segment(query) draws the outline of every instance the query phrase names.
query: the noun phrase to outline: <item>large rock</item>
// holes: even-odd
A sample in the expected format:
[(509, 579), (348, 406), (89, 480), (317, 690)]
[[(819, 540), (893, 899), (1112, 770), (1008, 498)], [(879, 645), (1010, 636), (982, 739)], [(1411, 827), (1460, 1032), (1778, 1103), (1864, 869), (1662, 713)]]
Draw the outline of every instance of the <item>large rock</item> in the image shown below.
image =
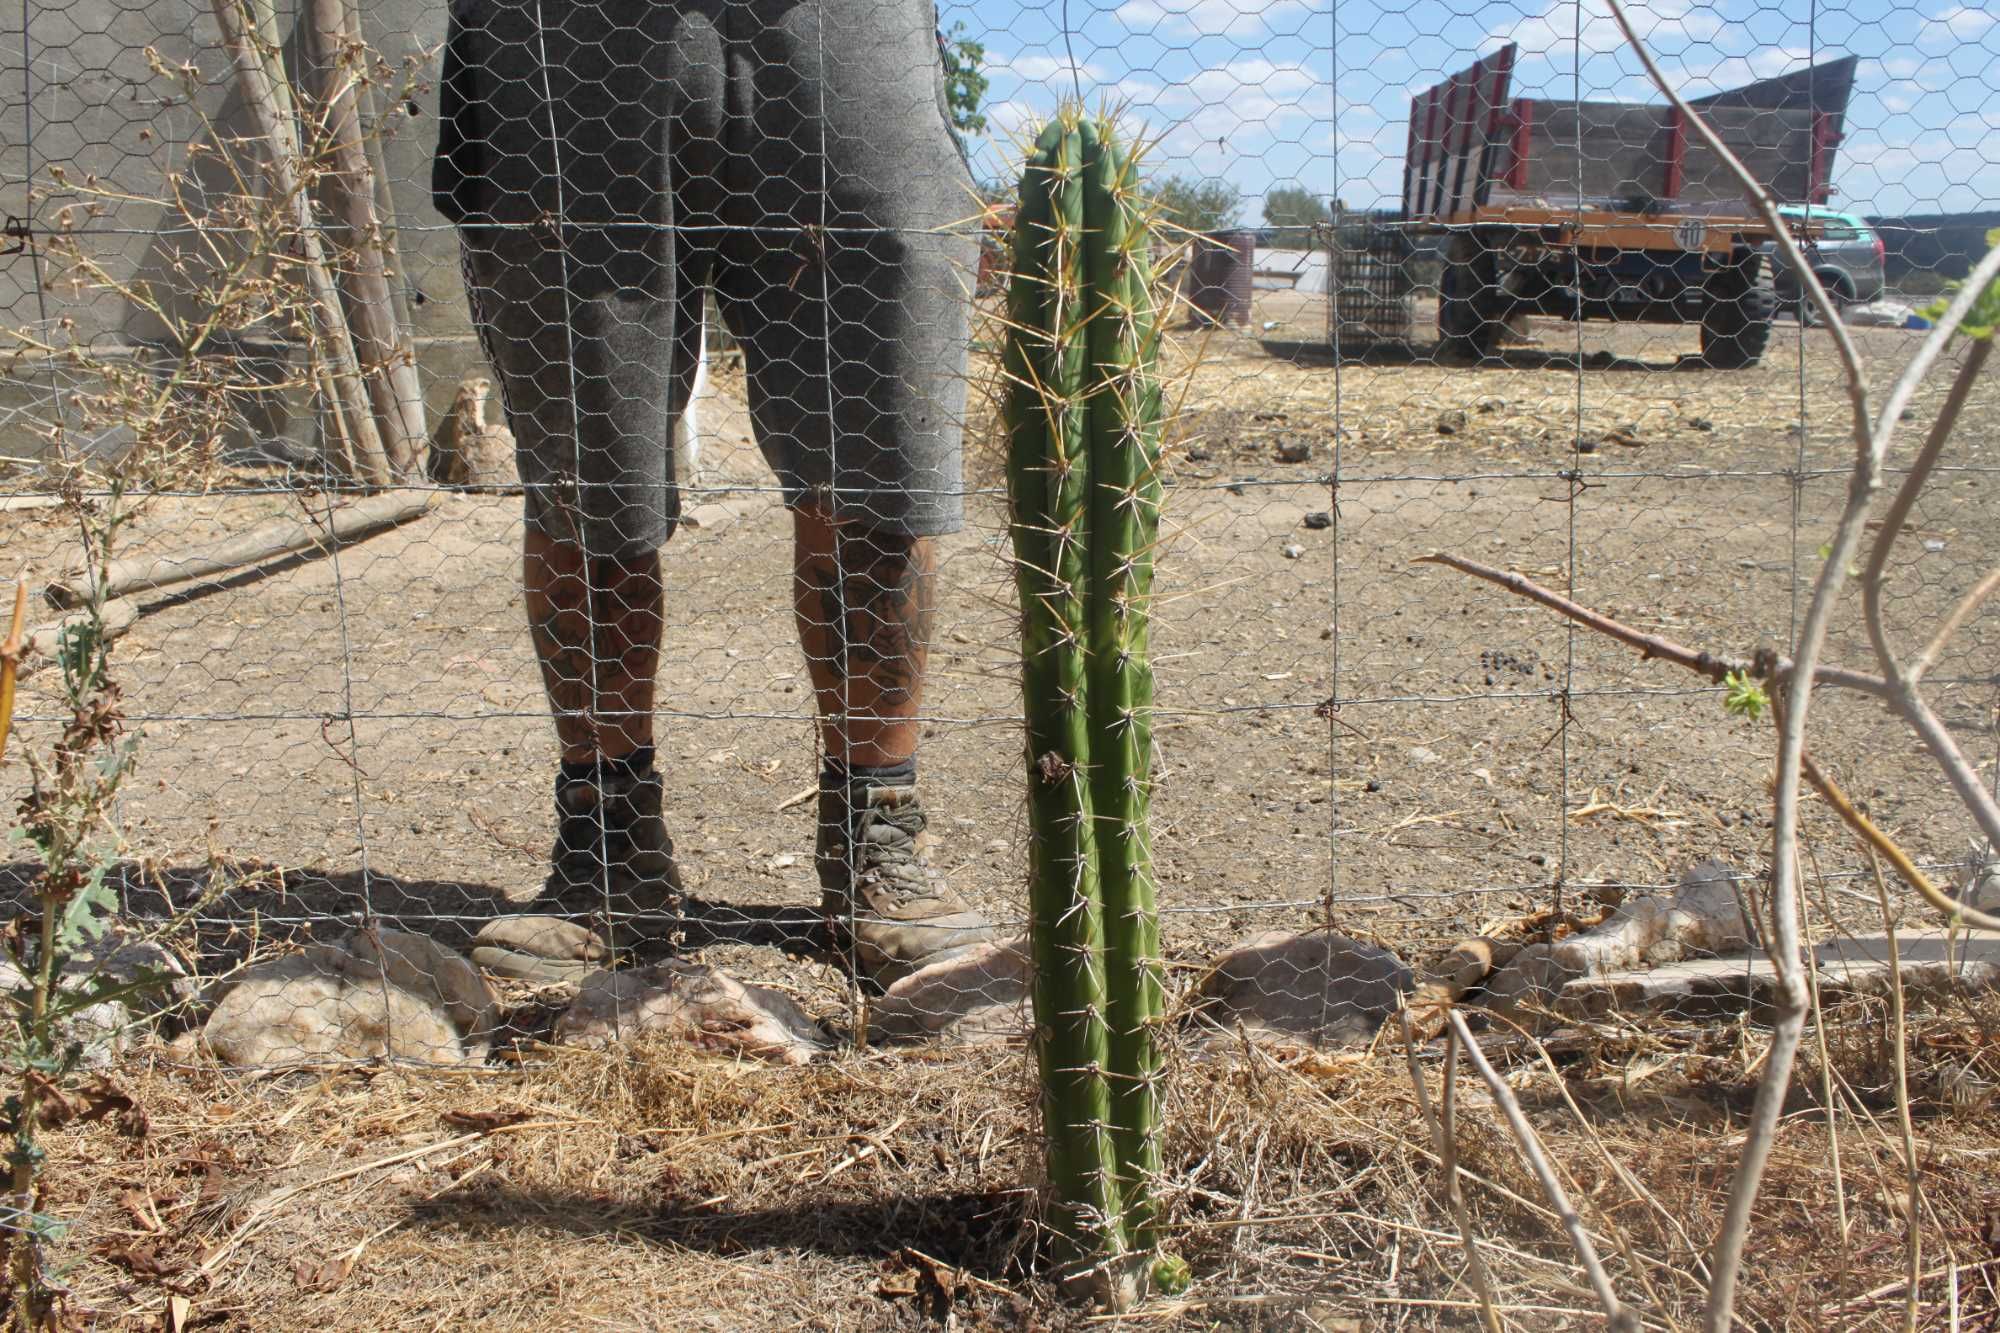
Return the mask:
[[(1776, 967), (1761, 950), (1731, 956), (1698, 958), (1573, 980), (1564, 986), (1554, 1006), (1563, 1016), (1592, 1020), (1667, 1012), (1683, 1020), (1731, 1017), (1749, 1010), (1761, 1014), (1777, 1003), (1780, 996)], [(1952, 931), (1940, 926), (1920, 926), (1897, 933), (1898, 965), (1907, 996), (1930, 1003), (1947, 1003), (1966, 993), (2000, 988), (2000, 932), (1976, 930)], [(1855, 995), (1885, 996), (1896, 980), (1888, 961), (1888, 939), (1879, 933), (1840, 936), (1814, 948), (1820, 996), (1824, 1003)]]
[(1751, 943), (1732, 869), (1717, 861), (1706, 861), (1689, 870), (1669, 895), (1643, 895), (1628, 899), (1597, 926), (1562, 941), (1527, 946), (1487, 983), (1488, 1007), (1518, 1021), (1537, 1017), (1572, 980), (1676, 962), (1689, 957), (1738, 953)]
[[(94, 981), (119, 989), (118, 995), (86, 1004), (63, 1017), (56, 1028), (59, 1041), (80, 1045), (83, 1068), (103, 1068), (151, 1032), (153, 1018), (193, 999), (194, 985), (179, 959), (156, 941), (140, 938), (122, 925), (114, 924), (65, 963), (58, 988), (73, 995)], [(0, 959), (0, 994), (23, 990), (30, 983), (12, 963)]]
[(556, 1022), (556, 1041), (589, 1046), (605, 1046), (646, 1033), (665, 1033), (705, 1049), (792, 1064), (803, 1064), (828, 1047), (824, 1033), (790, 998), (775, 990), (744, 983), (718, 968), (682, 960), (670, 960), (642, 968), (597, 972), (583, 983), (574, 1002)]
[(314, 944), (299, 954), (250, 967), (225, 993), (203, 1028), (202, 1042), (220, 1058), (238, 1066), (259, 1067), (390, 1057), (442, 1063), (476, 1062), (485, 1058), (497, 1015), (495, 996), (475, 969), (461, 957), (424, 936), (389, 930), (361, 930), (338, 944)]
[(914, 1041), (936, 1038), (948, 1044), (983, 1045), (1025, 1040), (1032, 1022), (1030, 1001), (1033, 971), (1026, 938), (1006, 943), (986, 943), (926, 967), (895, 982), (869, 1010), (869, 1037), (874, 1042)]
[(1392, 953), (1325, 928), (1301, 934), (1273, 931), (1244, 942), (1218, 957), (1190, 995), (1192, 1020), (1232, 1033), (1239, 1023), (1253, 1035), (1269, 1035), (1321, 1044), (1366, 1042), (1399, 1007), (1416, 982), (1412, 969)]

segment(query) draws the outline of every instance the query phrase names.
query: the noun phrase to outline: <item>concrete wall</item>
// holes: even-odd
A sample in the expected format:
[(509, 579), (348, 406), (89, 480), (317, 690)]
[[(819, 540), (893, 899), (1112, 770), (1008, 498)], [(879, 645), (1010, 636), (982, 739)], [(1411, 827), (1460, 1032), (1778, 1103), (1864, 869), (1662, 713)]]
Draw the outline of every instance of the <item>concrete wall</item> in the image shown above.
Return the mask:
[[(171, 173), (187, 172), (189, 198), (227, 181), (226, 164), (219, 156), (196, 154), (190, 166), (190, 144), (250, 131), (208, 0), (31, 0), (24, 20), (20, 8), (0, 13), (0, 46), (13, 70), (0, 70), (0, 211), (42, 232), (66, 226), (87, 233), (85, 245), (120, 280), (171, 273), (173, 254), (194, 242), (178, 210), (165, 204)], [(458, 271), (456, 236), (429, 203), (429, 169), (435, 138), (437, 55), (445, 36), (444, 0), (361, 0), (364, 38), (394, 70), (383, 89), (408, 95), (375, 99), (388, 191), (393, 203), (403, 264), (400, 282), (425, 361), (433, 406), (447, 404), (458, 376), (475, 359)], [(13, 328), (67, 317), (93, 346), (114, 347), (162, 337), (159, 323), (114, 294), (82, 292), (30, 252), (0, 258), (0, 319)], [(47, 415), (49, 372), (25, 366), (0, 391), (0, 452), (33, 451), (26, 417)], [(295, 417), (270, 426), (297, 446), (308, 446), (311, 426)], [(280, 29), (292, 33), (297, 0), (277, 0)], [(169, 70), (190, 67), (185, 80), (150, 68), (149, 47)], [(116, 198), (79, 188), (87, 181)]]

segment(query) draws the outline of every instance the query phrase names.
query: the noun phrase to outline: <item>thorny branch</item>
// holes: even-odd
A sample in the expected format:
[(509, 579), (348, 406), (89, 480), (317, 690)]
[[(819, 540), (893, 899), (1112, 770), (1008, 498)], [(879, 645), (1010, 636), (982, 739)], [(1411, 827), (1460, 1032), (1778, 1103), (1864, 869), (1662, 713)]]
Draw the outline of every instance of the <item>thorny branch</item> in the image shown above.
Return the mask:
[[(1805, 297), (1822, 313), (1843, 365), (1853, 412), (1854, 462), (1847, 497), (1798, 634), (1789, 678), (1784, 682), (1774, 796), (1770, 955), (1777, 973), (1778, 993), (1770, 1047), (1716, 1243), (1705, 1327), (1712, 1333), (1727, 1333), (1758, 1187), (1771, 1152), (1807, 1010), (1797, 913), (1799, 808), (1805, 733), (1812, 692), (1832, 617), (1859, 548), (1875, 493), (1881, 488), (1884, 459), (1904, 409), (1976, 299), (2000, 270), (2000, 246), (1982, 259), (1958, 295), (1899, 376), (1879, 416), (1871, 414), (1860, 353), (1768, 193), (1670, 83), (1635, 28), (1621, 0), (1605, 0), (1610, 13), (1654, 84), (1733, 176), (1774, 237), (1776, 249), (1797, 276)], [(1967, 767), (1936, 719), (1920, 704), (1913, 683), (1893, 690), (1889, 701), (1919, 734), (1960, 791)], [(1879, 651), (1886, 679), (1892, 684), (1899, 678), (1895, 660)], [(1983, 826), (1988, 807), (1972, 806)]]

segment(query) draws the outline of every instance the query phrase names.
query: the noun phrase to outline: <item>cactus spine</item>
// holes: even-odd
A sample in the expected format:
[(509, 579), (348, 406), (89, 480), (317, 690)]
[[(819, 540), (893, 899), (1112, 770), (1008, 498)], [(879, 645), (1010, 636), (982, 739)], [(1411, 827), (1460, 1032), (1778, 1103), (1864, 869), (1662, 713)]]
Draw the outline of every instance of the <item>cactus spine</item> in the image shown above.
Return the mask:
[(1111, 125), (1068, 107), (1042, 132), (1026, 167), (1015, 225), (1005, 361), (1012, 530), (1023, 615), (1023, 668), (1032, 833), (1031, 926), (1037, 976), (1034, 995), (1054, 1228), (1068, 1248), (1068, 1264), (1116, 1305), (1131, 1298), (1154, 1243), (1150, 1190), (1159, 1165), (1161, 979), (1148, 829), (1151, 677), (1147, 656), (1147, 611), (1159, 501), (1157, 470), (1161, 401), (1156, 369), (1159, 332), (1150, 272), (1151, 235), (1132, 157), (1121, 148)]

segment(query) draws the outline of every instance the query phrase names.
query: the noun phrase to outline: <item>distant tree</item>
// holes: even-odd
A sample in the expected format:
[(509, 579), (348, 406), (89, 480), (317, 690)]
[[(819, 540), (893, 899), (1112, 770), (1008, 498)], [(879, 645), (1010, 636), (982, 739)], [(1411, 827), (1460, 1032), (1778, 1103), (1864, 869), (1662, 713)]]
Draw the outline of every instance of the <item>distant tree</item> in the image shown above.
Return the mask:
[(1273, 227), (1296, 228), (1308, 228), (1329, 220), (1331, 215), (1322, 198), (1305, 189), (1290, 186), (1273, 189), (1264, 197), (1263, 214), (1266, 224)]
[(1152, 179), (1143, 188), (1159, 208), (1165, 220), (1192, 231), (1205, 232), (1228, 228), (1237, 222), (1241, 206), (1237, 189), (1224, 180), (1184, 177), (1176, 174)]
[(990, 82), (984, 71), (985, 49), (983, 44), (966, 35), (963, 22), (955, 24), (949, 34), (939, 33), (939, 49), (943, 66), (946, 102), (954, 129), (960, 136), (982, 133), (987, 125), (987, 118), (980, 109)]

